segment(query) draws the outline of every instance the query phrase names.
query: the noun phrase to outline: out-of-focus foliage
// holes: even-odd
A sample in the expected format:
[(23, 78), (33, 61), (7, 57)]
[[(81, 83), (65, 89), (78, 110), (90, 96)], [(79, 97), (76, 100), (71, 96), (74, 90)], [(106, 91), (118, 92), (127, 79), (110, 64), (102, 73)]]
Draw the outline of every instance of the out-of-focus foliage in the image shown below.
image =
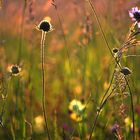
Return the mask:
[[(0, 122), (2, 127), (0, 129), (0, 139), (5, 140), (11, 138), (17, 140), (23, 139), (44, 140), (48, 138), (45, 132), (45, 124), (42, 111), (42, 104), (41, 102), (42, 94), (40, 48), (41, 32), (36, 31), (36, 27), (41, 20), (47, 16), (51, 17), (51, 22), (54, 30), (46, 35), (45, 46), (45, 63), (46, 107), (50, 133), (52, 140), (72, 139), (75, 140), (84, 140), (88, 139), (91, 131), (91, 127), (93, 123), (101, 100), (105, 92), (109, 86), (110, 80), (115, 66), (115, 62), (106, 46), (103, 38), (95, 18), (87, 1), (81, 0), (55, 0), (57, 9), (52, 5), (52, 1), (38, 0), (1, 0), (0, 3), (0, 114)], [(100, 112), (100, 116), (97, 122), (96, 128), (93, 134), (93, 139), (101, 140), (106, 139), (116, 139), (116, 131), (118, 136), (121, 135), (123, 139), (132, 140), (132, 122), (130, 100), (130, 95), (129, 91), (121, 92), (124, 94), (118, 94), (122, 88), (118, 88), (109, 99)], [(96, 8), (101, 24), (111, 49), (120, 47), (125, 42), (126, 36), (132, 24), (132, 22), (128, 15), (128, 11), (131, 7), (140, 6), (140, 2), (136, 0), (131, 1), (127, 0), (91, 0)], [(130, 84), (134, 100), (135, 125), (136, 137), (140, 140), (140, 100), (139, 96), (140, 88), (140, 73), (139, 75), (140, 64), (139, 57), (124, 57), (122, 59), (122, 65), (131, 69), (131, 75), (128, 79)], [(7, 70), (8, 66), (16, 66), (22, 69), (17, 76), (11, 76)], [(125, 55), (133, 54), (138, 55), (140, 54), (139, 46), (128, 49)], [(117, 71), (115, 76), (122, 81), (124, 76), (120, 71)], [(72, 100), (77, 100), (78, 104), (75, 104), (69, 109)], [(139, 40), (139, 36), (136, 38)]]

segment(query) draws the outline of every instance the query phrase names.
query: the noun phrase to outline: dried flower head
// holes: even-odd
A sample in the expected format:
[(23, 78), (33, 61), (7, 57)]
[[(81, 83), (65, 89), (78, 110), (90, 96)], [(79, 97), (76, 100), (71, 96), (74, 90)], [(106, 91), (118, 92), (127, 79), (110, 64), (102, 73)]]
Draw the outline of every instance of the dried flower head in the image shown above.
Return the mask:
[(115, 58), (118, 58), (116, 59), (118, 62), (121, 55), (118, 48), (113, 48), (112, 51), (114, 55)]
[(130, 10), (129, 11), (129, 15), (132, 19), (134, 21), (138, 24), (138, 28), (140, 28), (140, 9), (139, 11), (138, 7), (134, 7)]
[(132, 72), (128, 67), (124, 67), (119, 71), (125, 75), (128, 75), (132, 73)]
[(118, 48), (113, 48), (112, 52), (115, 53), (119, 52), (118, 51)]
[(49, 17), (46, 17), (45, 19), (41, 21), (37, 27), (37, 29), (38, 29), (45, 32), (49, 32), (53, 30), (52, 26), (50, 22), (51, 21)]
[(12, 76), (16, 76), (20, 74), (21, 70), (21, 68), (17, 65), (13, 64), (13, 65), (8, 66), (8, 72), (10, 72)]

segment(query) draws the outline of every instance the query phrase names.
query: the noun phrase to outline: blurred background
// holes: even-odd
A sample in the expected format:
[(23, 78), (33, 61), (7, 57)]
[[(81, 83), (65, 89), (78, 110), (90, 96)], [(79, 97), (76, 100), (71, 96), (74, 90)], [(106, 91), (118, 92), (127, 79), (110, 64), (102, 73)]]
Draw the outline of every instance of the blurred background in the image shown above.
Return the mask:
[[(2, 114), (0, 117), (1, 126), (0, 131), (0, 139), (5, 140), (9, 139), (9, 135), (14, 140), (28, 139), (39, 140), (47, 140), (47, 136), (45, 132), (45, 125), (43, 117), (41, 100), (42, 96), (41, 67), (40, 50), (41, 32), (36, 29), (41, 20), (47, 16), (51, 18), (51, 23), (54, 30), (46, 35), (45, 46), (45, 74), (46, 96), (46, 109), (50, 132), (52, 140), (70, 139), (77, 140), (87, 140), (91, 131), (91, 127), (96, 115), (97, 109), (102, 98), (109, 85), (112, 74), (114, 69), (115, 63), (105, 43), (95, 18), (88, 1), (80, 0), (57, 0), (53, 1), (49, 0), (1, 0), (0, 3), (0, 81), (0, 107)], [(140, 1), (136, 0), (91, 0), (94, 5), (109, 44), (111, 49), (122, 46), (130, 27), (133, 23), (129, 17), (128, 12), (131, 8), (140, 5)], [(132, 113), (130, 105), (130, 97), (128, 96), (122, 101), (119, 96), (113, 96), (107, 103), (103, 109), (101, 114), (97, 122), (96, 128), (93, 134), (93, 139), (103, 140), (106, 139), (119, 139), (112, 131), (114, 124), (118, 124), (120, 135), (127, 140), (132, 139)], [(129, 57), (122, 61), (122, 65), (128, 67), (132, 70), (132, 74), (129, 78), (130, 84), (134, 99), (135, 122), (137, 139), (140, 139), (140, 103), (139, 99), (140, 85), (140, 73), (139, 75), (140, 64), (139, 57)], [(79, 122), (76, 117), (72, 117), (69, 107), (69, 105), (75, 98), (83, 104), (88, 104), (84, 113), (85, 119)], [(13, 64), (18, 64), (21, 68), (21, 75), (9, 78), (7, 71), (7, 67)], [(140, 50), (138, 46), (129, 50), (126, 54), (135, 54), (139, 55)], [(7, 95), (5, 99), (2, 98), (6, 91)]]

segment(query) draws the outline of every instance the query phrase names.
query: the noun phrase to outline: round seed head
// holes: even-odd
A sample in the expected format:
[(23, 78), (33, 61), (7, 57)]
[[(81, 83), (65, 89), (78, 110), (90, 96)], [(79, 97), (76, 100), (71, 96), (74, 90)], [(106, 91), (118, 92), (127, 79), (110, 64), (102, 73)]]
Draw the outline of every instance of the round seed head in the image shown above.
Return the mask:
[(119, 71), (125, 75), (128, 75), (132, 73), (132, 72), (128, 67), (124, 67)]
[(8, 66), (8, 71), (12, 74), (10, 75), (16, 76), (20, 74), (21, 70), (21, 68), (17, 65), (10, 65), (12, 66)]
[(46, 32), (50, 32), (52, 30), (52, 26), (50, 22), (49, 21), (45, 19), (46, 20), (43, 20), (39, 23), (38, 28), (38, 29), (43, 31)]
[(113, 50), (113, 53), (117, 53), (118, 52), (118, 48), (113, 48), (112, 52)]

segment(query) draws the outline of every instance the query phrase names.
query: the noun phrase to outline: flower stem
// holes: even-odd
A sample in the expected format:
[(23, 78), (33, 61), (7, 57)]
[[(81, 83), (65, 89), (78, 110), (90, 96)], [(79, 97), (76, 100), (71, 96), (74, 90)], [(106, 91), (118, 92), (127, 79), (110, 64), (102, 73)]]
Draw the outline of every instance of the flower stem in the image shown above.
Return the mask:
[(46, 130), (48, 137), (49, 140), (50, 140), (50, 136), (49, 131), (47, 119), (46, 107), (45, 98), (45, 75), (44, 62), (45, 58), (44, 60), (44, 49), (45, 39), (46, 33), (44, 32), (42, 32), (41, 43), (41, 63), (42, 77), (42, 95), (43, 93), (42, 98), (42, 106), (43, 114), (45, 122)]
[[(94, 13), (96, 20), (102, 34), (104, 40), (107, 47), (110, 52), (110, 53), (113, 58), (114, 59), (116, 64), (118, 65), (120, 70), (121, 70), (121, 66), (117, 60), (115, 59), (114, 58), (114, 56), (112, 52), (108, 42), (105, 35), (104, 31), (101, 25), (100, 21), (96, 12), (96, 10), (94, 6), (91, 1), (92, 0), (87, 0), (91, 8), (93, 13)], [(132, 133), (133, 137), (133, 140), (135, 140), (135, 122), (134, 117), (135, 119), (134, 108), (133, 97), (131, 89), (128, 81), (126, 77), (124, 77), (127, 84), (127, 86), (129, 90), (130, 94), (130, 98), (131, 104), (130, 103), (132, 114), (133, 126), (132, 130), (133, 128), (133, 135)]]

